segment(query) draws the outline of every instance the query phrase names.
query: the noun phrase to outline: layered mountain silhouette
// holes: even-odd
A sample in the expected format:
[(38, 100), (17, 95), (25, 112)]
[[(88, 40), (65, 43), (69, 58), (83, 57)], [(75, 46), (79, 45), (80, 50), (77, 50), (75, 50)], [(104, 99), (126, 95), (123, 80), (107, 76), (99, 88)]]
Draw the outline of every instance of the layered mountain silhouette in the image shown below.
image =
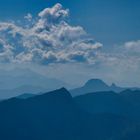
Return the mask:
[[(19, 83), (16, 85), (23, 85), (16, 88), (6, 89), (0, 89), (0, 99), (5, 99), (17, 96), (19, 96), (26, 93), (36, 94), (40, 93), (44, 93), (58, 88), (67, 86), (70, 88), (67, 84), (62, 82), (55, 79), (49, 79), (38, 74), (34, 73), (32, 75), (28, 74), (26, 76), (18, 76), (17, 79), (22, 79), (20, 80), (16, 80), (16, 78), (14, 78), (16, 82), (10, 82), (8, 79), (8, 81), (13, 84), (10, 85), (14, 86), (16, 84), (14, 83)], [(113, 83), (111, 86), (107, 84), (103, 81), (99, 79), (92, 79), (88, 81), (87, 81), (84, 86), (70, 90), (69, 90), (72, 96), (74, 97), (76, 96), (85, 94), (93, 92), (108, 91), (113, 91), (118, 93), (123, 91), (127, 89), (136, 90), (140, 90), (140, 88), (132, 87), (127, 87), (129, 88), (124, 87), (120, 87), (116, 85)], [(31, 81), (28, 79), (36, 79), (32, 81)], [(10, 79), (14, 79), (12, 78), (10, 77)], [(26, 83), (26, 85), (24, 84), (22, 83)], [(37, 87), (37, 83), (39, 83), (38, 85)], [(1, 81), (3, 79), (2, 77)], [(28, 73), (28, 71), (26, 72)], [(7, 83), (6, 85), (8, 85)]]
[(109, 91), (120, 92), (128, 88), (123, 88), (115, 85), (114, 83), (110, 86), (106, 84), (106, 83), (99, 79), (92, 79), (88, 81), (87, 81), (84, 86), (83, 86), (79, 88), (73, 89), (70, 91), (73, 96), (76, 96), (81, 95), (87, 93), (95, 92), (104, 91)]
[(44, 75), (42, 75), (32, 70), (28, 69), (24, 69), (14, 68), (16, 69), (6, 70), (1, 70), (0, 68), (0, 99), (4, 99), (13, 97), (26, 93), (30, 93), (34, 94), (42, 92), (42, 93), (53, 90), (60, 88), (64, 86), (66, 87), (70, 87), (70, 85), (60, 80), (54, 78), (50, 78)]
[(140, 140), (139, 128), (139, 124), (131, 120), (126, 117), (116, 114), (110, 111), (111, 112), (89, 113), (85, 108), (81, 107), (80, 100), (82, 99), (73, 98), (69, 92), (64, 88), (62, 88), (57, 90), (25, 99), (14, 98), (10, 99), (0, 102), (0, 139), (3, 140), (12, 140), (10, 139), (17, 140), (110, 140), (108, 139), (115, 140), (132, 140), (132, 137), (136, 139), (133, 140)]
[(0, 89), (0, 99), (4, 99), (2, 100), (9, 98), (15, 97), (16, 96), (20, 96), (27, 93), (33, 94), (37, 94), (41, 92), (43, 93), (44, 92), (49, 90), (42, 87), (38, 86), (27, 85), (29, 86), (23, 86), (13, 89)]
[(96, 92), (83, 95), (79, 96), (78, 96), (74, 98), (76, 102), (80, 107), (88, 112), (93, 114), (102, 113), (110, 113), (123, 116), (136, 121), (140, 121), (139, 119), (140, 117), (140, 91), (138, 90), (132, 91), (134, 90), (125, 90), (125, 91), (118, 93), (116, 93), (112, 91)]

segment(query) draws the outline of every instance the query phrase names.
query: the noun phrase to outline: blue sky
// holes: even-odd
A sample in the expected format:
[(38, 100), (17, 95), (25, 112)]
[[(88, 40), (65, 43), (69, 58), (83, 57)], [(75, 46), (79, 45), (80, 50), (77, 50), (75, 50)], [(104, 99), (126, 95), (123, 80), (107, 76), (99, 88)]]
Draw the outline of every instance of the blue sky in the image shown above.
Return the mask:
[[(114, 82), (120, 85), (129, 86), (140, 86), (140, 70), (140, 15), (140, 2), (137, 0), (106, 0), (108, 1), (99, 0), (75, 0), (67, 1), (69, 0), (1, 0), (0, 3), (0, 64), (2, 67), (7, 69), (7, 63), (10, 69), (14, 67), (22, 67), (33, 70), (41, 74), (62, 80), (67, 83), (72, 83), (76, 85), (91, 78), (101, 78), (109, 83)], [(2, 66), (6, 64), (6, 67)]]
[(72, 0), (71, 1), (65, 0), (1, 0), (0, 3), (0, 7), (1, 11), (0, 14), (0, 18), (1, 20), (20, 19), (27, 13), (37, 14), (40, 11), (46, 7), (52, 6), (56, 3), (60, 3), (65, 7), (70, 9), (71, 16), (70, 17), (73, 24), (77, 25), (77, 24), (82, 26), (98, 40), (102, 42), (106, 45), (106, 47), (131, 40), (135, 40), (139, 39), (140, 33), (140, 2), (137, 0), (109, 0), (105, 1), (101, 0), (85, 0)]

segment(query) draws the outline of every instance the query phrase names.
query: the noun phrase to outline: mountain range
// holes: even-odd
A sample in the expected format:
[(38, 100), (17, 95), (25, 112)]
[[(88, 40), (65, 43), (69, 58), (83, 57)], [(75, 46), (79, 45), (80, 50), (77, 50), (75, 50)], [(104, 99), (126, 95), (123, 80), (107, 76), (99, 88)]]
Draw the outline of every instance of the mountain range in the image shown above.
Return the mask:
[[(4, 99), (13, 97), (28, 93), (35, 94), (43, 93), (57, 89), (61, 88), (62, 87), (67, 87), (73, 97), (80, 95), (86, 94), (87, 93), (105, 91), (113, 91), (118, 93), (127, 89), (136, 90), (140, 90), (139, 88), (131, 87), (120, 87), (113, 83), (114, 84), (110, 85), (107, 84), (103, 81), (99, 79), (91, 79), (87, 81), (84, 85), (78, 88), (72, 89), (71, 90), (73, 84), (68, 84), (60, 80), (55, 79), (46, 77), (47, 76), (40, 75), (40, 74), (27, 69), (23, 70), (19, 70), (17, 69), (15, 73), (14, 73), (11, 78), (8, 73), (10, 72), (5, 72), (4, 75), (1, 75), (1, 69), (0, 72), (0, 78), (1, 76), (0, 83), (0, 99)], [(10, 80), (13, 79), (15, 80)]]
[(17, 69), (7, 70), (1, 70), (0, 68), (0, 99), (4, 99), (13, 97), (26, 93), (38, 94), (38, 93), (42, 92), (42, 93), (53, 90), (60, 88), (64, 86), (65, 87), (71, 87), (70, 85), (60, 80), (54, 78), (50, 78), (34, 71), (29, 69), (23, 69), (15, 68)]
[[(69, 92), (64, 88), (62, 88), (57, 90), (25, 99), (13, 98), (0, 102), (0, 139), (5, 140), (12, 140), (10, 139), (19, 140), (32, 140), (30, 139), (37, 140), (73, 140), (110, 140), (140, 140), (140, 127), (139, 123), (134, 120), (129, 119), (129, 117), (109, 111), (107, 112), (91, 112), (86, 110), (86, 106), (84, 109), (79, 103), (81, 99), (77, 99), (78, 97), (73, 98)], [(122, 93), (129, 96), (130, 94), (126, 93)], [(85, 100), (89, 100), (86, 97)]]
[[(38, 94), (33, 94), (32, 88), (27, 86), (26, 89), (30, 92), (24, 92), (24, 94), (20, 94), (23, 90), (17, 88), (16, 91), (15, 97), (3, 100), (0, 101), (0, 139), (5, 140), (32, 140), (30, 139), (37, 140), (133, 140), (139, 140), (140, 138), (140, 92), (139, 88), (124, 88), (117, 86), (114, 83), (110, 86), (101, 80), (97, 79), (91, 79), (83, 86), (79, 88), (73, 89), (68, 91), (66, 88), (62, 88), (48, 92), (39, 92), (39, 87), (33, 87), (33, 89)], [(9, 96), (8, 94), (4, 96)], [(14, 95), (12, 92), (12, 96)], [(10, 95), (10, 89), (9, 92)]]
[(132, 120), (139, 121), (140, 115), (140, 91), (136, 90), (135, 91), (129, 90), (125, 90), (125, 91), (118, 93), (116, 93), (112, 91), (96, 92), (83, 95), (79, 96), (78, 96), (74, 98), (76, 102), (80, 107), (88, 112), (93, 114), (102, 113), (110, 113), (123, 116), (124, 117), (126, 117)]
[(120, 87), (113, 83), (112, 84), (111, 86), (110, 86), (103, 81), (99, 79), (91, 79), (89, 80), (81, 87), (70, 90), (70, 91), (73, 97), (74, 96), (83, 95), (83, 94), (95, 92), (108, 91), (113, 91), (118, 93), (127, 89), (135, 90), (139, 90), (139, 88), (131, 87)]

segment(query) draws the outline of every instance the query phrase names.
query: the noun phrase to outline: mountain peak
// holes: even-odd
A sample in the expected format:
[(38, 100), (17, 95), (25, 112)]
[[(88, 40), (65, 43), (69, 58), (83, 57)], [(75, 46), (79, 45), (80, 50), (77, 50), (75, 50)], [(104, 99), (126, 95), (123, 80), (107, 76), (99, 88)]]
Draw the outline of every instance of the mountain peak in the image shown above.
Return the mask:
[(91, 79), (87, 81), (83, 87), (82, 85), (82, 87), (71, 90), (72, 96), (76, 96), (81, 95), (88, 93), (98, 92), (105, 91), (113, 91), (118, 93), (124, 90), (124, 88), (119, 87), (114, 84), (114, 83), (110, 86), (108, 85), (103, 81), (99, 79)]
[(59, 91), (68, 92), (68, 91), (65, 87), (61, 87), (63, 88), (58, 89)]
[(95, 86), (107, 86), (107, 84), (101, 80), (99, 79), (91, 79), (87, 81), (85, 85), (85, 86), (89, 86), (87, 87), (92, 86), (92, 87)]
[(69, 91), (64, 87), (61, 88), (51, 92), (55, 93), (55, 91), (58, 95), (58, 93), (63, 94), (65, 94), (70, 95)]
[(109, 91), (110, 89), (110, 87), (103, 81), (99, 79), (91, 79), (87, 81), (83, 87), (78, 88), (71, 90), (72, 96), (76, 96), (81, 95), (88, 93), (94, 92), (105, 91)]
[(40, 95), (41, 96), (46, 97), (44, 96), (48, 97), (52, 97), (54, 96), (57, 97), (55, 96), (59, 97), (68, 98), (72, 98), (70, 93), (69, 92), (66, 88), (62, 87), (62, 88), (52, 91), (48, 92), (44, 94)]

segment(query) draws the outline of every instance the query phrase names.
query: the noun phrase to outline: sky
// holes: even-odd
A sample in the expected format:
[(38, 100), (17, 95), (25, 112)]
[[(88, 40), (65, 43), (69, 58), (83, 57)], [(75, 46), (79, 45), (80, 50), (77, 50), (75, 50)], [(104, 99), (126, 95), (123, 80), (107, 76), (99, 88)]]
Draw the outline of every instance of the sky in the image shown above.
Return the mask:
[(87, 32), (92, 34), (96, 39), (101, 41), (102, 42), (107, 46), (109, 46), (131, 40), (135, 40), (139, 39), (140, 33), (140, 2), (137, 0), (109, 0), (105, 1), (101, 0), (87, 0), (85, 4), (85, 0), (73, 0), (69, 1), (65, 0), (15, 0), (1, 0), (0, 3), (0, 8), (1, 10), (0, 15), (0, 19), (3, 20), (10, 20), (14, 19), (18, 20), (23, 18), (22, 17), (28, 13), (33, 13), (31, 14), (35, 15), (44, 8), (52, 6), (57, 3), (60, 3), (65, 7), (70, 9), (70, 19), (72, 23), (76, 25), (80, 25), (85, 28)]
[(77, 85), (91, 78), (100, 78), (109, 83), (114, 82), (119, 85), (128, 86), (140, 86), (140, 44), (140, 2), (137, 0), (108, 0), (106, 1), (100, 0), (77, 0), (19, 0), (0, 0), (0, 62), (1, 68), (6, 69), (16, 67), (23, 67), (51, 77), (63, 80), (68, 83), (72, 83)]

